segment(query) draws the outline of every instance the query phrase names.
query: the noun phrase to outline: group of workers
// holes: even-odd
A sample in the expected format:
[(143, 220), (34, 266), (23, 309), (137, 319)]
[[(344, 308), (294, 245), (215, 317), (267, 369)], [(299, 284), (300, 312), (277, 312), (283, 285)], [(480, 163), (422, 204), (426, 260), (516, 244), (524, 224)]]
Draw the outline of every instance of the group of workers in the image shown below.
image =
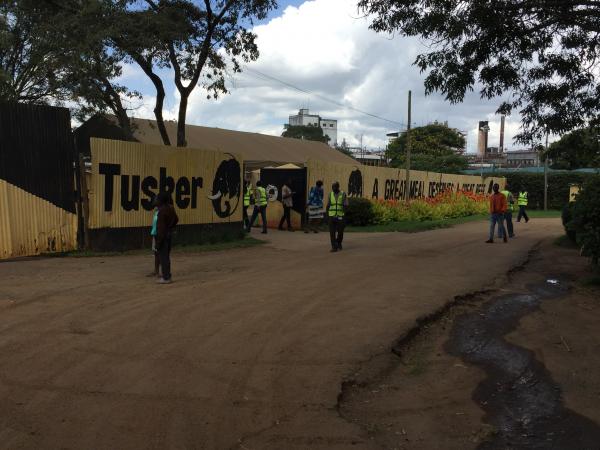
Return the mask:
[[(493, 184), (493, 193), (490, 199), (490, 223), (489, 238), (486, 243), (494, 243), (494, 234), (496, 225), (498, 229), (497, 234), (498, 238), (507, 243), (509, 238), (515, 238), (512, 218), (514, 210), (515, 199), (514, 195), (510, 192), (508, 184), (505, 186), (504, 190), (500, 191), (499, 183)], [(519, 189), (517, 200), (517, 205), (519, 209), (517, 217), (517, 223), (524, 219), (529, 223), (529, 218), (526, 211), (528, 204), (528, 192), (523, 189)]]
[[(325, 209), (324, 200), (323, 182), (319, 180), (310, 190), (307, 203), (307, 219), (304, 231), (318, 233), (320, 224), (327, 213), (330, 234), (331, 252), (342, 251), (345, 223), (345, 213), (348, 206), (347, 194), (341, 190), (339, 182), (333, 182)], [(170, 195), (163, 192), (156, 196), (151, 232), (155, 264), (154, 271), (149, 276), (158, 277), (158, 284), (171, 284), (170, 256), (172, 235), (178, 222), (178, 217), (173, 206)], [(493, 194), (490, 199), (490, 223), (489, 238), (485, 243), (493, 243), (496, 226), (498, 227), (498, 237), (506, 242), (515, 236), (512, 218), (515, 200), (507, 185), (501, 192), (497, 182), (493, 187)], [(260, 214), (262, 222), (262, 233), (267, 234), (267, 206), (269, 200), (267, 190), (261, 181), (257, 181), (254, 190), (248, 180), (244, 186), (243, 207), (243, 218), (245, 231), (249, 232)], [(293, 194), (292, 183), (289, 179), (282, 187), (282, 202), (284, 210), (278, 228), (283, 231), (283, 225), (287, 224), (288, 231), (293, 231), (291, 224), (291, 212), (293, 205)], [(529, 219), (526, 210), (528, 203), (528, 192), (520, 188), (516, 202), (519, 208), (517, 223), (524, 219), (527, 223)], [(247, 210), (254, 203), (254, 207), (251, 218), (247, 215)]]
[[(323, 199), (324, 195), (323, 188), (323, 182), (319, 180), (310, 190), (307, 203), (307, 218), (304, 230), (305, 234), (311, 232), (317, 233), (325, 213), (328, 217), (331, 245), (331, 252), (336, 252), (343, 249), (343, 239), (345, 224), (344, 217), (348, 203), (347, 194), (340, 190), (340, 183), (334, 181), (325, 210)], [(254, 190), (250, 182), (246, 179), (243, 201), (243, 217), (245, 230), (249, 233), (260, 213), (262, 224), (262, 234), (267, 234), (267, 216), (268, 192), (259, 179)], [(283, 213), (278, 226), (278, 230), (284, 230), (283, 225), (287, 224), (287, 231), (294, 231), (291, 224), (291, 211), (293, 207), (293, 194), (292, 182), (289, 178), (282, 186), (281, 199), (283, 207)], [(251, 217), (248, 216), (247, 209), (254, 203), (254, 207)]]

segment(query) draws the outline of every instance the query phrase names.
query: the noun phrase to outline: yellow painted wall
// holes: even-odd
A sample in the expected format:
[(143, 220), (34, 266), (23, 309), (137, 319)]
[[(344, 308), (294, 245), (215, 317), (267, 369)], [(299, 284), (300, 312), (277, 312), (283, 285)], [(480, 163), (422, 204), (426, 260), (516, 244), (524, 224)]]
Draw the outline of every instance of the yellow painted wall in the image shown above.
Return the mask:
[[(350, 194), (348, 185), (352, 172), (360, 171), (362, 179), (362, 194), (357, 196), (372, 199), (391, 199), (400, 200), (404, 199), (405, 170), (392, 168), (358, 165), (350, 165), (317, 161), (309, 161), (307, 165), (308, 173), (308, 192), (318, 179), (323, 181), (325, 194), (324, 199), (326, 204), (332, 183), (338, 181), (342, 190)], [(497, 177), (485, 177), (465, 175), (447, 174), (410, 170), (410, 181), (412, 192), (411, 198), (422, 198), (433, 197), (444, 190), (451, 189), (455, 191), (459, 189), (472, 192), (487, 194), (491, 183), (499, 183), (501, 190), (505, 184), (505, 178)]]
[[(90, 217), (89, 227), (93, 229), (109, 227), (116, 228), (150, 226), (152, 213), (142, 207), (141, 200), (149, 198), (140, 190), (140, 203), (137, 209), (125, 210), (121, 202), (121, 176), (114, 176), (113, 181), (112, 211), (105, 211), (105, 192), (107, 176), (100, 174), (99, 167), (101, 163), (120, 164), (121, 175), (129, 175), (129, 191), (131, 192), (132, 175), (140, 175), (140, 185), (145, 178), (151, 176), (159, 180), (161, 167), (166, 168), (167, 176), (173, 177), (175, 184), (180, 177), (202, 179), (202, 187), (197, 188), (196, 207), (189, 206), (184, 209), (174, 205), (178, 215), (180, 224), (206, 224), (242, 221), (243, 194), (231, 200), (232, 216), (220, 218), (215, 212), (209, 196), (213, 194), (212, 189), (215, 174), (221, 162), (234, 158), (240, 163), (240, 178), (243, 162), (239, 156), (226, 153), (186, 148), (169, 147), (100, 139), (91, 139), (92, 169), (89, 186)], [(152, 191), (158, 193), (158, 187)], [(192, 198), (190, 193), (185, 198)]]
[(61, 252), (77, 249), (77, 216), (9, 183), (4, 180), (0, 180), (0, 259), (4, 259), (16, 257), (38, 255), (42, 253)]

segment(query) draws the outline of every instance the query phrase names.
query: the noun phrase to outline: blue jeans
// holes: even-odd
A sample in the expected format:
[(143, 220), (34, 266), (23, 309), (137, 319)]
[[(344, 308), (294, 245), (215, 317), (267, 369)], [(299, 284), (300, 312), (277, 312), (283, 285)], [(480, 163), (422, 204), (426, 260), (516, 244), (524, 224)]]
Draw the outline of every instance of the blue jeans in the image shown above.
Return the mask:
[(504, 214), (500, 213), (493, 213), (490, 217), (490, 225), (489, 240), (493, 240), (495, 228), (496, 224), (498, 224), (499, 235), (506, 236), (506, 230), (504, 224)]
[[(508, 210), (504, 215), (504, 217), (506, 224), (506, 228), (508, 232), (508, 237), (514, 237), (514, 228), (512, 220), (512, 211)], [(498, 238), (503, 238), (502, 231), (501, 227), (498, 227), (498, 232), (497, 234)]]

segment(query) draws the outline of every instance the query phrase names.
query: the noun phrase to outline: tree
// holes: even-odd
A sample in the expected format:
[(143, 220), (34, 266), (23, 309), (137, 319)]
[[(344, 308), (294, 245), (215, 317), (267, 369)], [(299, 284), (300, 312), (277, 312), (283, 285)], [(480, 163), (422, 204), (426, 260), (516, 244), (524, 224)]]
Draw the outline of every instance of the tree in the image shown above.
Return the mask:
[(458, 1), (436, 0), (359, 0), (359, 7), (374, 17), (371, 27), (378, 31), (420, 37), (428, 43), (430, 50), (418, 56), (415, 63), (426, 75), (425, 83), (426, 93), (439, 91), (452, 103), (463, 101), (466, 92), (478, 87), (482, 98), (490, 99), (504, 94), (505, 99), (498, 107), (498, 113), (506, 114), (518, 109), (522, 117), (522, 129), (516, 140), (525, 143), (539, 141), (548, 133), (561, 134), (590, 124), (595, 125), (600, 119), (600, 80), (596, 75), (598, 70), (600, 45), (598, 34), (600, 22), (600, 2), (585, 0), (520, 0), (506, 1), (472, 0)]
[(92, 114), (110, 111), (116, 116), (119, 124), (127, 136), (133, 135), (124, 100), (141, 98), (140, 94), (114, 82), (122, 73), (122, 58), (107, 45), (107, 30), (110, 23), (103, 19), (101, 2), (94, 0), (82, 3), (78, 0), (64, 0), (59, 3), (48, 0), (3, 1), (0, 11), (0, 98), (27, 103), (60, 103), (69, 101), (76, 105), (74, 111), (77, 118), (84, 120)]
[[(411, 169), (427, 171), (451, 173), (458, 173), (468, 168), (468, 160), (462, 155), (456, 152), (465, 148), (465, 139), (459, 132), (444, 125), (435, 124), (415, 128), (410, 131), (411, 149)], [(404, 168), (406, 164), (407, 133), (403, 132), (399, 137), (390, 142), (386, 151), (386, 156), (389, 160), (392, 167)]]
[(585, 128), (576, 130), (561, 137), (561, 139), (555, 142), (550, 145), (546, 154), (552, 162), (551, 168), (556, 169), (561, 169), (572, 170), (581, 168), (596, 167), (600, 167), (600, 130), (593, 128)]
[(18, 8), (14, 2), (3, 2), (0, 6), (0, 100), (40, 104), (44, 104), (51, 99), (62, 100), (66, 98), (67, 94), (63, 84), (64, 72), (57, 70), (57, 55), (52, 49), (48, 47), (38, 31), (38, 24), (30, 17)]
[(256, 60), (259, 56), (255, 34), (248, 30), (255, 19), (264, 19), (270, 10), (277, 6), (276, 0), (205, 0), (201, 1), (183, 0), (146, 0), (142, 2), (135, 0), (113, 1), (112, 13), (116, 24), (112, 33), (113, 46), (136, 62), (152, 82), (156, 90), (155, 116), (164, 144), (171, 145), (164, 123), (163, 112), (165, 93), (164, 84), (158, 70), (162, 68), (173, 69), (174, 82), (180, 96), (177, 127), (177, 146), (186, 146), (185, 129), (189, 97), (199, 84), (207, 91), (207, 98), (215, 98), (228, 92), (225, 81), (229, 72), (241, 72), (243, 63)]
[(306, 126), (300, 126), (288, 125), (286, 129), (282, 134), (283, 137), (293, 138), (300, 139), (304, 139), (312, 141), (316, 141), (326, 143), (330, 140), (329, 136), (325, 135), (321, 127), (317, 126), (310, 125)]

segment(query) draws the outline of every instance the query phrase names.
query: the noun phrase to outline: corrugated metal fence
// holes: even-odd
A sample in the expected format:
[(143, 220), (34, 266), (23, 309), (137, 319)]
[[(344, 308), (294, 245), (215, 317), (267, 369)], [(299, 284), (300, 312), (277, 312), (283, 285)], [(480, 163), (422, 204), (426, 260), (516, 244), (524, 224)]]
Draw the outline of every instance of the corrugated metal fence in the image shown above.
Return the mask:
[(70, 115), (67, 109), (61, 108), (5, 103), (0, 103), (0, 259), (75, 249), (77, 245), (77, 222), (74, 198), (73, 159), (73, 144), (70, 125)]

